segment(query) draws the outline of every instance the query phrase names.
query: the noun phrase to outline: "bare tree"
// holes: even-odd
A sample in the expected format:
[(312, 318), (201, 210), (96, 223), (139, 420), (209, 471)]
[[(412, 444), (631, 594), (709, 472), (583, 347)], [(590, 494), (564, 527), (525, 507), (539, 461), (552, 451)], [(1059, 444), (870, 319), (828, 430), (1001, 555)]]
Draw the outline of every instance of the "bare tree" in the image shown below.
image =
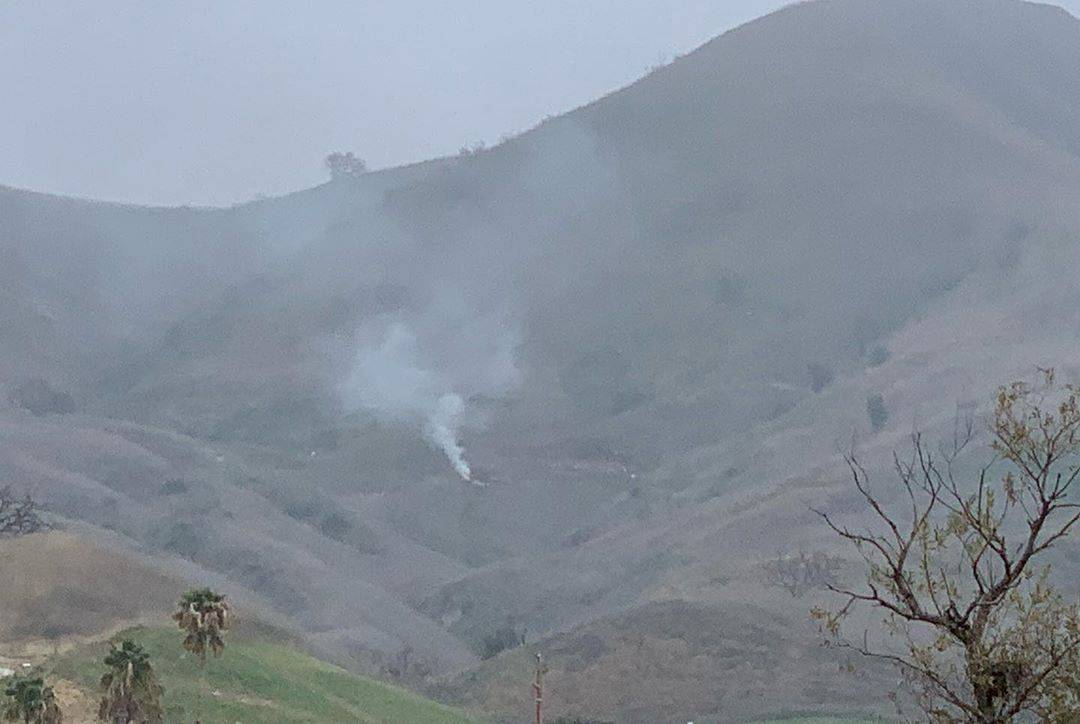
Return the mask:
[[(910, 459), (893, 458), (905, 502), (903, 513), (891, 512), (870, 489), (867, 473), (854, 454), (845, 457), (854, 485), (876, 518), (878, 530), (854, 531), (819, 512), (833, 531), (856, 547), (868, 566), (865, 589), (828, 586), (847, 599), (838, 611), (815, 609), (814, 614), (834, 643), (898, 665), (916, 696), (915, 701), (931, 721), (998, 723), (1036, 716), (1040, 721), (1073, 722), (1080, 720), (1080, 607), (1067, 602), (1049, 583), (1050, 568), (1040, 558), (1080, 520), (1080, 506), (1067, 497), (1080, 471), (1080, 393), (1075, 386), (1057, 384), (1052, 370), (1042, 370), (1038, 384), (1016, 383), (999, 389), (991, 427), (993, 458), (973, 475), (970, 486), (961, 484), (956, 459), (973, 438), (972, 417), (960, 420), (953, 443), (934, 454), (916, 433)], [(856, 643), (842, 637), (841, 623), (856, 604), (868, 604), (884, 613), (889, 640), (901, 640), (900, 647), (870, 646), (868, 634)]]
[(40, 515), (40, 507), (34, 499), (28, 494), (20, 498), (9, 488), (0, 488), (0, 537), (14, 537), (34, 533), (49, 528)]

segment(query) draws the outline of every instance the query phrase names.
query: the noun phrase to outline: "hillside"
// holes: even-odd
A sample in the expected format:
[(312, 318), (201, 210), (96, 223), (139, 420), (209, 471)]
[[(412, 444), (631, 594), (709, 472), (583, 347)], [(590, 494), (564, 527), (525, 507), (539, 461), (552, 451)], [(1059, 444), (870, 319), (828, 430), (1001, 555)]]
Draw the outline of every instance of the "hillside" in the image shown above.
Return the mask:
[[(947, 436), (957, 406), (986, 405), (995, 387), (1048, 364), (1072, 381), (1080, 377), (1080, 318), (1075, 310), (1080, 160), (1080, 22), (1056, 8), (1011, 0), (819, 0), (790, 7), (735, 29), (627, 87), (485, 151), (331, 183), (299, 194), (223, 209), (141, 209), (0, 190), (0, 294), (0, 393), (38, 377), (74, 400), (75, 412), (36, 414), (13, 401), (0, 411), (0, 479), (36, 493), (60, 519), (102, 543), (156, 555), (162, 564), (216, 578), (283, 617), (319, 655), (362, 672), (409, 647), (431, 676), (402, 681), (507, 717), (517, 689), (496, 675), (503, 659), (480, 664), (486, 638), (508, 628), (550, 650), (557, 711), (634, 722), (657, 716), (642, 700), (642, 677), (684, 682), (687, 720), (743, 705), (742, 716), (876, 713), (881, 697), (834, 667), (823, 669), (805, 613), (827, 595), (790, 596), (766, 576), (768, 561), (802, 549), (844, 555), (808, 508), (854, 513), (837, 452), (855, 443), (874, 474), (883, 474), (913, 426)], [(769, 634), (766, 652), (721, 631), (728, 617)], [(785, 687), (752, 698), (781, 650)], [(612, 641), (613, 654), (584, 662), (578, 649), (594, 637)], [(1064, 583), (1075, 589), (1076, 542), (1059, 551)], [(880, 394), (888, 419), (874, 430), (865, 406)], [(728, 687), (708, 677), (734, 670)], [(639, 661), (626, 653), (644, 636)], [(478, 486), (460, 479), (463, 463)]]
[(45, 670), (59, 695), (66, 722), (96, 722), (98, 683), (108, 640), (134, 638), (152, 655), (158, 675), (166, 685), (165, 707), (167, 720), (186, 721), (197, 715), (207, 722), (253, 722), (326, 721), (449, 723), (473, 721), (463, 713), (425, 700), (398, 687), (355, 675), (305, 654), (294, 636), (262, 619), (258, 610), (241, 601), (236, 612), (239, 620), (229, 636), (228, 655), (201, 668), (181, 649), (179, 632), (165, 625), (179, 595), (191, 585), (164, 570), (164, 565), (136, 554), (102, 546), (70, 533), (53, 532), (0, 541), (0, 611), (0, 665), (14, 669), (26, 661)]
[[(183, 655), (175, 630), (140, 628), (122, 631), (117, 636), (137, 640), (151, 656), (159, 678), (165, 686), (164, 707), (166, 721), (188, 721), (197, 716), (203, 722), (235, 722), (276, 724), (280, 722), (361, 722), (365, 724), (391, 724), (403, 721), (418, 724), (464, 724), (475, 721), (462, 712), (431, 702), (402, 689), (356, 675), (313, 658), (293, 648), (254, 638), (232, 637), (225, 655), (200, 669), (195, 661)], [(47, 669), (66, 682), (71, 682), (92, 702), (101, 673), (101, 661), (108, 649), (104, 644), (84, 646), (47, 662)], [(65, 710), (65, 722), (96, 722), (96, 711), (78, 711), (78, 696), (70, 696), (70, 714)]]
[[(587, 717), (611, 722), (756, 721), (759, 717), (809, 712), (866, 716), (894, 714), (883, 701), (872, 704), (835, 673), (846, 664), (859, 666), (858, 688), (872, 690), (887, 686), (892, 672), (876, 666), (865, 667), (854, 657), (818, 646), (811, 628), (805, 621), (790, 620), (753, 607), (669, 601), (648, 604), (627, 613), (604, 617), (528, 647), (516, 649), (432, 690), (443, 698), (482, 707), (504, 723), (521, 721), (520, 687), (535, 667), (532, 649), (542, 650), (549, 663), (545, 686), (551, 693), (550, 717)], [(802, 641), (791, 632), (802, 630)]]
[(181, 579), (132, 554), (108, 548), (82, 537), (62, 532), (49, 532), (0, 542), (0, 609), (5, 613), (0, 622), (0, 653), (4, 654), (34, 646), (56, 647), (150, 618), (157, 618), (171, 609), (184, 587)]

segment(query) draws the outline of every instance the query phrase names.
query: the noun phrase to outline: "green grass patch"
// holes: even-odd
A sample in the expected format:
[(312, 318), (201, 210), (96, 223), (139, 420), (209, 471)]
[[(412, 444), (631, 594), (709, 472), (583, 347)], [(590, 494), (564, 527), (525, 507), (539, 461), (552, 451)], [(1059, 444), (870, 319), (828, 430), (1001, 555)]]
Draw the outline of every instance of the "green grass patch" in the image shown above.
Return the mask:
[(859, 719), (827, 717), (798, 717), (795, 718), (764, 720), (753, 723), (756, 724), (882, 724), (883, 720), (875, 719)]
[[(209, 658), (204, 666), (182, 649), (180, 631), (139, 627), (122, 633), (118, 638), (132, 638), (151, 654), (152, 662), (165, 691), (164, 704), (166, 721), (241, 722), (248, 724), (288, 722), (339, 722), (441, 724), (465, 724), (476, 721), (459, 711), (431, 701), (406, 690), (351, 673), (286, 646), (257, 639), (229, 637), (224, 654), (219, 659)], [(85, 646), (55, 659), (52, 668), (55, 674), (96, 693), (108, 644)]]

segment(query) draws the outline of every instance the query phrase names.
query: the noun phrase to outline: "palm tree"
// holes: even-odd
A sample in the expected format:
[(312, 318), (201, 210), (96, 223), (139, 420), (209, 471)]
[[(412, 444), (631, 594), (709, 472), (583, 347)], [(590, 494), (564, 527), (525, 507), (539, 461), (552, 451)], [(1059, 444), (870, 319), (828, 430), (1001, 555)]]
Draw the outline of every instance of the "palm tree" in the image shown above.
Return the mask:
[(184, 648), (198, 657), (204, 663), (208, 647), (215, 656), (219, 656), (225, 647), (223, 636), (228, 627), (228, 616), (229, 608), (224, 596), (207, 588), (188, 590), (177, 604), (178, 608), (173, 618), (187, 635), (183, 643)]
[(3, 711), (4, 719), (8, 721), (22, 721), (26, 724), (61, 724), (62, 714), (56, 702), (53, 689), (45, 685), (42, 676), (36, 675), (16, 677), (7, 684), (4, 692), (7, 697)]
[(149, 655), (140, 645), (125, 639), (119, 646), (111, 643), (111, 649), (104, 662), (108, 670), (101, 679), (101, 685), (105, 691), (99, 709), (99, 719), (117, 724), (158, 724), (163, 721), (161, 702), (164, 690), (158, 682), (149, 660)]

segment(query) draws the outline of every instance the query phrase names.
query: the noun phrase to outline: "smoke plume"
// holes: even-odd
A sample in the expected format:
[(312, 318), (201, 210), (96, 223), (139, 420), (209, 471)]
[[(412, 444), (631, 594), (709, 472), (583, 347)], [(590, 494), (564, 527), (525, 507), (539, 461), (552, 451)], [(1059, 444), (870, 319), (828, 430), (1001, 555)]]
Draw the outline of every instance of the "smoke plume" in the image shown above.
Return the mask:
[(388, 327), (381, 342), (375, 345), (361, 347), (354, 370), (347, 383), (346, 396), (352, 406), (366, 409), (386, 418), (418, 425), (429, 443), (444, 452), (462, 479), (471, 480), (471, 472), (458, 437), (466, 405), (462, 396), (449, 387), (449, 383), (424, 364), (416, 335), (404, 323), (396, 322)]
[(373, 320), (360, 331), (360, 346), (353, 369), (345, 385), (344, 394), (347, 406), (353, 409), (365, 409), (379, 416), (414, 426), (433, 447), (444, 453), (461, 479), (472, 481), (472, 474), (461, 440), (462, 429), (481, 427), (484, 421), (479, 411), (470, 407), (468, 400), (475, 395), (498, 395), (517, 383), (518, 375), (513, 359), (514, 337), (500, 323), (466, 314), (448, 314), (449, 305), (439, 305), (439, 313), (414, 317), (407, 323), (399, 319), (391, 322)]
[(464, 450), (458, 440), (458, 431), (465, 404), (461, 396), (455, 393), (448, 393), (439, 398), (433, 413), (429, 415), (424, 427), (425, 436), (445, 453), (454, 468), (464, 480), (470, 481), (472, 477), (470, 466), (464, 458)]

